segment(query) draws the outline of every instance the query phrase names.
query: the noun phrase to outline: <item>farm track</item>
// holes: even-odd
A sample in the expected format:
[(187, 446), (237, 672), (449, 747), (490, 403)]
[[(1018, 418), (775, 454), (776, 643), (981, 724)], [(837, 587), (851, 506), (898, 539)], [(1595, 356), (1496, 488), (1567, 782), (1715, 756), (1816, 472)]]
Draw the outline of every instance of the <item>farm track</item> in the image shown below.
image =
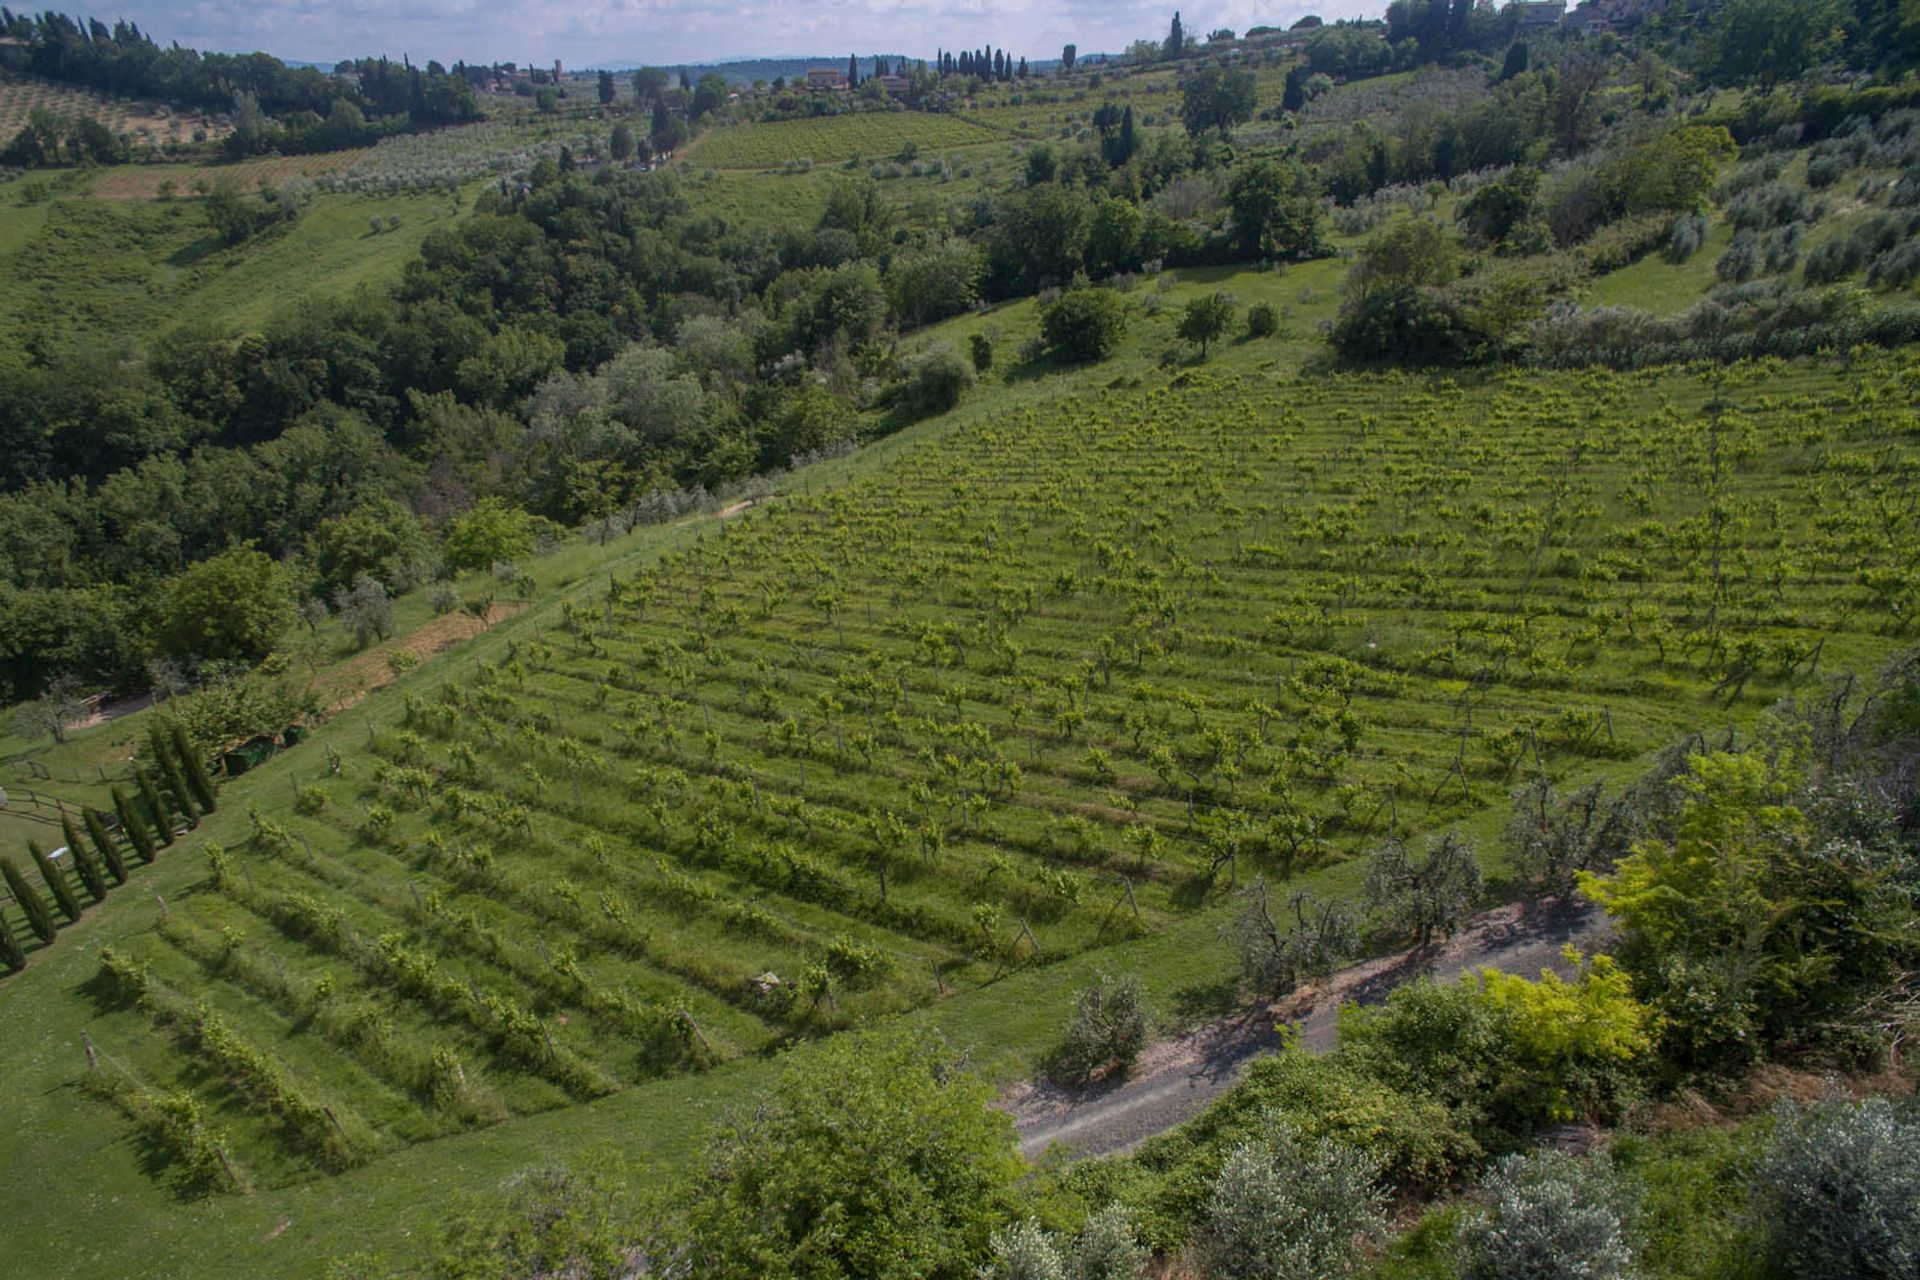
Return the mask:
[(1071, 1161), (1119, 1154), (1192, 1118), (1233, 1087), (1248, 1062), (1287, 1045), (1279, 1029), (1286, 1027), (1299, 1051), (1324, 1054), (1338, 1045), (1338, 1012), (1345, 1004), (1375, 1004), (1400, 985), (1422, 978), (1445, 982), (1484, 968), (1530, 977), (1550, 969), (1565, 976), (1572, 971), (1561, 952), (1570, 945), (1589, 952), (1609, 934), (1609, 921), (1592, 905), (1563, 904), (1552, 907), (1505, 907), (1480, 915), (1456, 936), (1424, 952), (1397, 953), (1344, 968), (1324, 982), (1302, 988), (1285, 999), (1214, 1019), (1177, 1037), (1149, 1045), (1133, 1073), (1124, 1079), (1073, 1089), (1038, 1080), (1013, 1087), (998, 1103), (1015, 1119), (1022, 1155), (1038, 1161), (1054, 1152)]

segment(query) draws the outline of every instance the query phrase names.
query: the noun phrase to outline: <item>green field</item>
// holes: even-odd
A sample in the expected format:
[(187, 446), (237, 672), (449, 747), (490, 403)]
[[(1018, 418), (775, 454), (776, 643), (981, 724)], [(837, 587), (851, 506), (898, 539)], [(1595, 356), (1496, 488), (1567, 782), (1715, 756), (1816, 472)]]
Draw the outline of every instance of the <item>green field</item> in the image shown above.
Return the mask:
[[(148, 1274), (198, 1274), (193, 1255), (215, 1241), (259, 1274), (295, 1274), (350, 1220), (356, 1246), (411, 1259), (446, 1193), (483, 1187), (546, 1152), (618, 1144), (639, 1169), (677, 1166), (704, 1117), (755, 1087), (767, 1049), (901, 1010), (936, 1019), (997, 1075), (1023, 1070), (1077, 981), (1098, 968), (1140, 968), (1171, 1008), (1227, 971), (1216, 919), (1231, 884), (1257, 875), (1350, 892), (1359, 852), (1392, 831), (1495, 827), (1518, 775), (1611, 773), (1694, 730), (1743, 719), (1815, 672), (1868, 668), (1895, 644), (1915, 604), (1915, 533), (1900, 517), (1917, 447), (1906, 357), (1875, 357), (1850, 369), (1767, 365), (1693, 374), (1295, 377), (1273, 366), (1293, 345), (1228, 344), (1209, 366), (1151, 366), (1182, 296), (1213, 286), (1322, 311), (1337, 263), (1285, 275), (1197, 276), (1138, 325), (1131, 357), (1062, 378), (1015, 366), (993, 396), (851, 460), (793, 478), (775, 502), (723, 526), (704, 520), (633, 535), (576, 586), (323, 729), (318, 742), (230, 787), (220, 814), (138, 882), (168, 899), (93, 912), (7, 985), (0, 1060), (28, 1103), (0, 1143), (7, 1169), (87, 1182), (109, 1221), (21, 1200), (8, 1226), (32, 1275), (147, 1263)], [(252, 1195), (181, 1199), (179, 1169), (111, 1106), (80, 1091), (82, 1029), (141, 1090), (199, 1097)], [(107, 940), (152, 975), (143, 1001), (96, 978)], [(945, 329), (996, 327), (1010, 350), (1030, 303)], [(249, 1052), (210, 1061), (208, 1025)]]
[(998, 131), (960, 117), (908, 112), (870, 112), (715, 129), (704, 135), (688, 156), (698, 165), (722, 169), (766, 169), (805, 159), (822, 164), (857, 157), (870, 159), (892, 157), (910, 145), (925, 153), (998, 141), (1004, 136)]
[[(324, 195), (315, 197), (298, 220), (239, 246), (224, 246), (207, 226), (194, 199), (157, 202), (101, 200), (82, 196), (61, 197), (44, 204), (0, 203), (0, 272), (10, 283), (0, 295), (0, 334), (13, 343), (32, 341), (56, 350), (84, 342), (97, 344), (148, 337), (184, 321), (239, 328), (261, 324), (278, 308), (296, 305), (302, 297), (343, 296), (364, 283), (382, 283), (396, 275), (429, 231), (459, 215), (447, 198), (406, 195), (373, 197)], [(372, 233), (369, 218), (399, 216), (399, 228)]]

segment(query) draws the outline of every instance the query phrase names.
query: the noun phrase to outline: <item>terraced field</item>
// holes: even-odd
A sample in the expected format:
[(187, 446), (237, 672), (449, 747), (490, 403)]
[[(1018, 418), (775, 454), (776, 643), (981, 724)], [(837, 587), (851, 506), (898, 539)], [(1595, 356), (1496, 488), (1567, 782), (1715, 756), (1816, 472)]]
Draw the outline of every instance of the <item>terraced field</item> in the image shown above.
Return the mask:
[(162, 104), (133, 99), (109, 97), (92, 91), (0, 69), (0, 140), (9, 140), (25, 126), (33, 110), (48, 110), (65, 117), (87, 116), (97, 120), (114, 133), (129, 136), (137, 146), (162, 146), (170, 142), (191, 143), (198, 131), (205, 140), (217, 140), (231, 131), (231, 123), (223, 115), (175, 111)]
[(765, 169), (804, 159), (823, 164), (858, 157), (871, 159), (895, 156), (910, 144), (924, 152), (1002, 141), (1005, 134), (962, 117), (911, 112), (865, 112), (826, 117), (715, 129), (702, 137), (688, 156), (695, 165), (723, 169)]
[(1106, 392), (1003, 410), (919, 439), (842, 488), (789, 495), (636, 572), (616, 575), (505, 650), (410, 696), (403, 727), (368, 726), (356, 749), (309, 762), (231, 848), (207, 850), (208, 879), (106, 967), (103, 1000), (144, 1009), (151, 1035), (118, 1048), (127, 1108), (194, 1095), (233, 1170), (211, 1183), (273, 1185), (362, 1163), (430, 1137), (571, 1104), (860, 1022), (1171, 925), (1256, 875), (1285, 880), (1499, 805), (1524, 776), (1582, 774), (1755, 710), (1819, 671), (1868, 668), (1907, 632), (1920, 601), (1915, 360), (1886, 355), (1835, 369), (1765, 365), (1689, 374), (1494, 377), (1474, 386), (1410, 377), (1283, 377), (1203, 368), (1117, 379)]

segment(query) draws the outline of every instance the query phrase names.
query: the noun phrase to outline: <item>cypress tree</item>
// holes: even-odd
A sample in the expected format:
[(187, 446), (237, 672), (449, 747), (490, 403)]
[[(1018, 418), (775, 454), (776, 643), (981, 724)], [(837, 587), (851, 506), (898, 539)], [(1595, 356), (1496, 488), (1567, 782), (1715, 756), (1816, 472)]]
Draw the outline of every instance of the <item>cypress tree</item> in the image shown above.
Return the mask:
[(70, 923), (79, 922), (82, 910), (81, 905), (68, 879), (34, 841), (28, 841), (28, 853), (36, 865), (59, 907)]
[(0, 916), (0, 962), (4, 962), (10, 972), (17, 972), (25, 968), (26, 962), (25, 953), (10, 923)]
[(99, 860), (90, 848), (83, 842), (70, 817), (62, 813), (62, 826), (68, 850), (76, 870), (92, 898), (96, 903), (104, 900), (108, 891), (106, 876)]
[(201, 815), (166, 734), (156, 727), (150, 735), (149, 743), (166, 797), (183, 817), (189, 826), (195, 826)]
[(113, 838), (104, 818), (97, 810), (89, 807), (84, 810), (83, 822), (100, 859), (104, 863), (118, 885), (124, 885), (128, 878), (128, 871), (117, 842)]
[(174, 813), (161, 794), (150, 769), (140, 765), (135, 771), (135, 782), (140, 798), (157, 829), (155, 833), (163, 847), (171, 846), (174, 841)]
[(43, 942), (52, 942), (55, 934), (54, 919), (44, 899), (28, 881), (12, 859), (0, 859), (0, 875), (3, 875), (9, 890), (24, 912), (33, 931)]
[(174, 753), (184, 772), (186, 782), (202, 815), (214, 813), (217, 806), (214, 783), (205, 761), (189, 738), (183, 726), (176, 722), (171, 725), (171, 736)]
[(151, 864), (157, 856), (157, 848), (151, 831), (137, 809), (130, 800), (122, 787), (116, 785), (110, 790), (116, 812), (129, 841), (142, 862)]

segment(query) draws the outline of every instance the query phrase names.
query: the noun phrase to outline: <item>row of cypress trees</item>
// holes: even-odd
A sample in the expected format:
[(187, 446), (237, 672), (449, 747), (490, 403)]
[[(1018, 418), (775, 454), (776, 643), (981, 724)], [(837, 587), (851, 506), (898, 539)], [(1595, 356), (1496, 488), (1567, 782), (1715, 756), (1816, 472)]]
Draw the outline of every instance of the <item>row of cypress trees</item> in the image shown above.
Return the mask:
[[(128, 845), (141, 863), (153, 863), (160, 848), (172, 845), (179, 822), (190, 828), (217, 807), (213, 777), (179, 725), (155, 725), (148, 738), (155, 767), (136, 767), (134, 795), (118, 784), (109, 793)], [(90, 807), (81, 810), (85, 840), (70, 815), (62, 814), (63, 835), (76, 874), (93, 904), (104, 900), (110, 887), (127, 884), (128, 866), (119, 842), (114, 839), (104, 815)], [(29, 928), (44, 944), (53, 942), (56, 920), (44, 896), (13, 859), (0, 859), (0, 877), (25, 916)], [(60, 912), (70, 924), (79, 920), (84, 908), (72, 883), (35, 842), (29, 841), (28, 853)], [(10, 924), (0, 917), (0, 962), (11, 972), (26, 967), (25, 950)]]

